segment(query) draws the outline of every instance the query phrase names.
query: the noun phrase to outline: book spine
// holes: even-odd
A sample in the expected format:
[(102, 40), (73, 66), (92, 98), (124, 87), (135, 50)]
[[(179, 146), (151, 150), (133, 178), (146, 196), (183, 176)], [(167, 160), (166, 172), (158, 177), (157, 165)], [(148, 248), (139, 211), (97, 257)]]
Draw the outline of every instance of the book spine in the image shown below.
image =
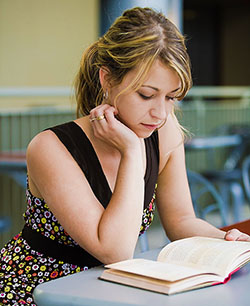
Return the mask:
[(224, 280), (225, 281), (220, 282), (216, 282), (211, 285), (226, 284), (231, 278), (231, 276), (239, 270), (240, 270), (240, 266), (239, 268), (237, 268), (228, 275)]

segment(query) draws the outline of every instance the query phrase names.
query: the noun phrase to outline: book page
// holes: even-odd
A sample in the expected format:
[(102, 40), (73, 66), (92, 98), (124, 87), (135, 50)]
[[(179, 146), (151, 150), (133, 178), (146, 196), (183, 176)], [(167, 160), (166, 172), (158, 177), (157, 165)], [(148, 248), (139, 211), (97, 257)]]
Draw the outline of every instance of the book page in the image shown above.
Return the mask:
[(160, 253), (157, 260), (161, 262), (173, 263), (178, 264), (184, 265), (192, 267), (194, 266), (202, 268), (207, 270), (207, 272), (216, 273), (222, 276), (226, 277), (231, 270), (233, 261), (241, 254), (245, 252), (250, 252), (250, 242), (230, 241), (225, 241), (224, 239), (220, 239), (203, 237), (193, 237), (191, 238), (182, 239), (171, 243), (164, 247)]
[(201, 271), (191, 267), (184, 267), (179, 265), (162, 262), (153, 261), (145, 259), (131, 259), (133, 260), (128, 260), (112, 264), (106, 265), (105, 268), (109, 268), (121, 271), (123, 271), (135, 274), (142, 275), (149, 277), (172, 282), (192, 276), (201, 274), (201, 273), (206, 271)]
[[(167, 294), (171, 294), (204, 287), (209, 286), (216, 283), (216, 279), (220, 281), (219, 276), (211, 274), (203, 274), (192, 277), (179, 280), (172, 282), (168, 281), (137, 274), (133, 274), (126, 272), (118, 270), (110, 269), (106, 269), (99, 278), (100, 279), (127, 285), (158, 292)], [(160, 262), (157, 263), (161, 264)]]

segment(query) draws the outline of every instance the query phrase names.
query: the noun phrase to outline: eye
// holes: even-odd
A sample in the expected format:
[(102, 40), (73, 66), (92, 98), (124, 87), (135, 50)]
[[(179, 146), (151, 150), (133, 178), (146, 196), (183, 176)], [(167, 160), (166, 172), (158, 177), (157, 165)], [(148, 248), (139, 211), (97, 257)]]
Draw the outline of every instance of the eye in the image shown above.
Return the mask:
[(152, 98), (154, 96), (152, 95), (148, 96), (138, 92), (139, 96), (145, 100), (148, 100)]
[(176, 97), (166, 96), (166, 99), (171, 102), (175, 103), (176, 101)]

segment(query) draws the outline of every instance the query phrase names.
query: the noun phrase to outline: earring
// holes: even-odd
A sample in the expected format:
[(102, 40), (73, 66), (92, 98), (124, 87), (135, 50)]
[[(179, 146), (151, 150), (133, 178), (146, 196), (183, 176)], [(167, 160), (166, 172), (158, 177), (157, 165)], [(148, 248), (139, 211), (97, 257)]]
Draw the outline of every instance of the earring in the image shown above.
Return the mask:
[(106, 101), (108, 98), (108, 90), (105, 90), (107, 91), (103, 93), (103, 97)]

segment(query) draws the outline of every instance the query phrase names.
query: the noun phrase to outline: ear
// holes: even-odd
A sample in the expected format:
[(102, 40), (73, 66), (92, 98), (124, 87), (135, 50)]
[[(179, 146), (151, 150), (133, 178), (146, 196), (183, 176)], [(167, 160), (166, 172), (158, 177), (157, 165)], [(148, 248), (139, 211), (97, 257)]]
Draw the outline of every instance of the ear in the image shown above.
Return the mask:
[(99, 77), (101, 85), (103, 88), (107, 88), (109, 85), (108, 77), (110, 73), (109, 69), (107, 67), (103, 66), (99, 69)]

